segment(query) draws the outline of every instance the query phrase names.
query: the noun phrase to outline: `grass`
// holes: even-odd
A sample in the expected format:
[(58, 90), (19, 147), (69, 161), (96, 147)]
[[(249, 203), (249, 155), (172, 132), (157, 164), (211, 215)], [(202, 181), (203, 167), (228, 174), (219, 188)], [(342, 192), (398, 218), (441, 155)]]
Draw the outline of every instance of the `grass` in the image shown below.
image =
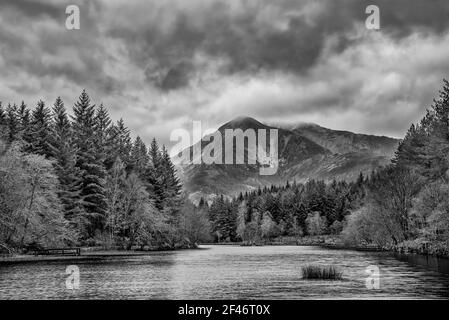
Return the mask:
[(301, 268), (302, 274), (302, 278), (305, 279), (310, 279), (331, 280), (341, 280), (344, 273), (334, 266), (311, 265), (308, 265)]

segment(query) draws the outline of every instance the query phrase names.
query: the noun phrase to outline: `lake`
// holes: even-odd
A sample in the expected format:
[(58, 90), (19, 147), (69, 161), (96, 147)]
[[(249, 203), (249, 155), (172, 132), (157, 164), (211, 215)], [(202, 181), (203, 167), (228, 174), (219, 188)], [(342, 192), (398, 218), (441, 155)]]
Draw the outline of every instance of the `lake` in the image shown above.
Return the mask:
[[(107, 257), (97, 260), (49, 261), (21, 263), (0, 263), (0, 299), (373, 299), (403, 299), (407, 298), (430, 299), (447, 299), (449, 295), (449, 265), (447, 259), (439, 259), (420, 256), (401, 256), (388, 253), (363, 252), (347, 250), (334, 250), (311, 246), (273, 246), (249, 247), (218, 245), (210, 245), (194, 250), (185, 250), (165, 252), (154, 252), (141, 256), (123, 256)], [(308, 264), (331, 264), (343, 270), (343, 280), (302, 280), (300, 267)], [(79, 289), (69, 290), (66, 286), (66, 269), (67, 265), (76, 265), (80, 271)], [(366, 285), (367, 269), (369, 265), (378, 267), (380, 272), (380, 289), (368, 289)]]

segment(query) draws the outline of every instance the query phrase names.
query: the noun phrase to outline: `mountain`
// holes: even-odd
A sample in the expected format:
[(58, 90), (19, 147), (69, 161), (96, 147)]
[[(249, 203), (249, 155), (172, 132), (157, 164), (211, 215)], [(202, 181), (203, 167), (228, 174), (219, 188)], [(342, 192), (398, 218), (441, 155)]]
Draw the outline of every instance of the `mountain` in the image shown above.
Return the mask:
[[(327, 181), (336, 180), (355, 180), (361, 172), (368, 173), (374, 169), (389, 162), (395, 151), (399, 140), (391, 138), (328, 129), (314, 124), (302, 124), (290, 129), (270, 126), (249, 117), (239, 117), (223, 125), (212, 135), (207, 136), (200, 142), (189, 148), (190, 155), (193, 156), (193, 148), (201, 148), (201, 156), (203, 160), (208, 151), (207, 146), (214, 142), (215, 136), (221, 139), (222, 153), (212, 154), (224, 162), (225, 138), (227, 129), (234, 130), (237, 138), (243, 138), (242, 133), (248, 129), (278, 129), (278, 143), (279, 165), (276, 175), (260, 175), (259, 169), (261, 165), (251, 155), (256, 154), (256, 145), (245, 143), (244, 147), (245, 153), (244, 164), (186, 164), (177, 166), (185, 189), (192, 201), (197, 201), (202, 197), (208, 199), (218, 194), (233, 196), (240, 192), (272, 184), (284, 184), (288, 181), (304, 182), (310, 179), (321, 179)], [(235, 163), (236, 139), (234, 138), (233, 148), (234, 154), (233, 163)], [(241, 128), (241, 132), (235, 131)], [(217, 139), (216, 143), (221, 144)]]
[(363, 152), (389, 157), (393, 155), (397, 147), (398, 141), (399, 140), (383, 136), (378, 136), (362, 134), (356, 134), (351, 132), (328, 129), (315, 124), (302, 124), (295, 127), (293, 131), (303, 136), (328, 149), (332, 152), (341, 154), (353, 152)]

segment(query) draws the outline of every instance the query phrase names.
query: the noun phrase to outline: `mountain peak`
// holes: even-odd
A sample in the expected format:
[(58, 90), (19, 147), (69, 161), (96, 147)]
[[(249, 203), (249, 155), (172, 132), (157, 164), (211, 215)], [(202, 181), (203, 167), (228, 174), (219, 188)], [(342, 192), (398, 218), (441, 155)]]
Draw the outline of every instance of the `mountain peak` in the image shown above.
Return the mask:
[(266, 129), (270, 128), (270, 127), (263, 124), (257, 120), (251, 117), (247, 116), (239, 116), (228, 122), (220, 127), (219, 130), (230, 129), (236, 129), (238, 128), (243, 130), (250, 129), (262, 129), (260, 128)]

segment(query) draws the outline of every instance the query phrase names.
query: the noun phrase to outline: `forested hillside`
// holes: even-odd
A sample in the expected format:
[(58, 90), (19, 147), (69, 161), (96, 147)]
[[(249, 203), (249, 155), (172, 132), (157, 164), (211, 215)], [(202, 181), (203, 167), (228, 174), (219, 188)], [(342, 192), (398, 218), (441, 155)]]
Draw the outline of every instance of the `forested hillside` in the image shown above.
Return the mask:
[(19, 105), (11, 104), (0, 106), (0, 244), (10, 249), (24, 249), (36, 247), (75, 245), (97, 245), (129, 249), (133, 247), (170, 248), (190, 245), (190, 241), (186, 236), (186, 218), (182, 207), (187, 206), (181, 195), (181, 187), (166, 149), (153, 140), (148, 148), (139, 137), (131, 141), (130, 133), (123, 121), (112, 122), (105, 107), (93, 105), (87, 93), (83, 91), (73, 108), (73, 114), (69, 116), (62, 100), (58, 97), (51, 109), (40, 100), (34, 108), (28, 108), (23, 102)]

